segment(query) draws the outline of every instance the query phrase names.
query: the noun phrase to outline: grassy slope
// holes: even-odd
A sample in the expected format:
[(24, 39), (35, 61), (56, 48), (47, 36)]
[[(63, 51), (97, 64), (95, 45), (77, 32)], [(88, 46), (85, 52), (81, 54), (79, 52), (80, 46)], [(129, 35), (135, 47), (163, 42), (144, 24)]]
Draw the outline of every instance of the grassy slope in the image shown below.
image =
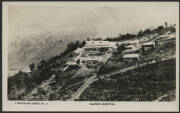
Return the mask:
[(90, 88), (89, 88), (81, 95), (80, 100), (93, 101), (150, 101), (154, 100), (170, 91), (175, 89), (175, 60), (167, 60), (169, 61), (164, 61), (157, 64), (153, 64), (133, 70), (134, 71), (129, 71), (125, 73), (116, 75), (111, 78), (111, 80), (103, 80), (100, 82), (98, 81), (92, 84)]

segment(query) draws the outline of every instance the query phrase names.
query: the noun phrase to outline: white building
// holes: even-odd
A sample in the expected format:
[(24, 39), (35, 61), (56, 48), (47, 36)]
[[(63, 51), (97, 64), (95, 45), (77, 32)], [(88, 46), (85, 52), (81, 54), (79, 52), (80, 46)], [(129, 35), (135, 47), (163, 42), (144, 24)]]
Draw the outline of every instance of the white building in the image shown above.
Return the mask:
[(121, 44), (130, 45), (138, 46), (140, 42), (138, 39), (134, 39), (136, 40), (128, 40), (120, 42), (118, 42), (118, 45), (123, 45)]
[(93, 57), (82, 57), (81, 60), (80, 64), (98, 64), (98, 63), (103, 61), (104, 58), (101, 56), (95, 56)]
[(92, 46), (96, 46), (109, 47), (116, 47), (116, 46), (113, 42), (107, 41), (86, 41), (86, 43), (85, 47)]
[(148, 38), (143, 36), (140, 40), (139, 38), (140, 43), (143, 43), (149, 40)]
[(76, 48), (78, 49), (74, 50), (72, 54), (73, 54), (73, 58), (72, 58), (65, 64), (70, 65), (79, 65), (77, 63), (78, 59), (79, 61), (82, 54), (82, 48)]
[(82, 48), (76, 48), (78, 49), (74, 50), (74, 53), (78, 53), (81, 54), (82, 52)]
[(125, 46), (125, 51), (124, 49), (123, 54), (132, 53), (132, 52), (136, 52), (140, 49), (138, 48), (133, 45), (127, 45), (129, 46)]
[(111, 53), (117, 49), (116, 43), (111, 42), (107, 41), (87, 41), (85, 46), (83, 48), (81, 57), (95, 56), (99, 56), (103, 55), (107, 53)]
[(149, 42), (143, 43), (142, 46), (151, 46), (155, 47), (156, 46), (155, 41), (151, 41)]
[(102, 52), (111, 52), (115, 49), (117, 48), (116, 44), (108, 41), (87, 41), (85, 47), (83, 47), (83, 52), (87, 52), (85, 53), (90, 52), (96, 53), (95, 52), (97, 53)]
[(140, 54), (124, 54), (122, 58), (127, 59), (138, 59), (139, 61), (140, 57)]
[(153, 41), (149, 42), (143, 43), (141, 47), (143, 51), (147, 51), (150, 50), (156, 46), (156, 45), (155, 41)]

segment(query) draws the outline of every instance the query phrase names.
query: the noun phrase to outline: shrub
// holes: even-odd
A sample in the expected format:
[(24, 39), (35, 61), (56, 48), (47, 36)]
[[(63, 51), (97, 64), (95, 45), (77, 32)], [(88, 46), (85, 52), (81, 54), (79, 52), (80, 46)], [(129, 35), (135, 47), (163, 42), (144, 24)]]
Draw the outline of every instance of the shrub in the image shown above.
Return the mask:
[(174, 27), (170, 27), (170, 31), (172, 32), (176, 32), (176, 28)]

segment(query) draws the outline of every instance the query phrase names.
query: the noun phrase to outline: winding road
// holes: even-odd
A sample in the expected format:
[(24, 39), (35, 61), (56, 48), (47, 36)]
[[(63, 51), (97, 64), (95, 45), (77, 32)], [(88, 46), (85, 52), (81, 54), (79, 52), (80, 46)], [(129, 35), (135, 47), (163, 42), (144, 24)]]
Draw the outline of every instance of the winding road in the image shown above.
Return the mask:
[(70, 101), (74, 101), (74, 100), (79, 98), (81, 94), (85, 91), (85, 89), (89, 87), (90, 84), (98, 80), (96, 76), (96, 74), (93, 75), (86, 80), (88, 81), (85, 81), (83, 85), (75, 92), (71, 99), (68, 100)]

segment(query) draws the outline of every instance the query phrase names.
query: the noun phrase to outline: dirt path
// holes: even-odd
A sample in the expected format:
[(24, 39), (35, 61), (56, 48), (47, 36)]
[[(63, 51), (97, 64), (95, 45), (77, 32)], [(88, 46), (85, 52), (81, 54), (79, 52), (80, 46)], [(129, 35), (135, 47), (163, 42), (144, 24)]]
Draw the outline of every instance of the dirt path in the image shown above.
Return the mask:
[(154, 99), (155, 102), (166, 101), (166, 99), (164, 100), (163, 98), (170, 98), (170, 100), (175, 100), (175, 90), (171, 90), (173, 91), (169, 91), (165, 94), (161, 96), (155, 100)]
[(92, 75), (94, 76), (89, 77), (85, 83), (75, 92), (71, 99), (68, 100), (70, 101), (74, 101), (74, 100), (79, 98), (81, 94), (85, 91), (85, 89), (89, 87), (90, 84), (98, 80), (96, 76), (97, 75)]

